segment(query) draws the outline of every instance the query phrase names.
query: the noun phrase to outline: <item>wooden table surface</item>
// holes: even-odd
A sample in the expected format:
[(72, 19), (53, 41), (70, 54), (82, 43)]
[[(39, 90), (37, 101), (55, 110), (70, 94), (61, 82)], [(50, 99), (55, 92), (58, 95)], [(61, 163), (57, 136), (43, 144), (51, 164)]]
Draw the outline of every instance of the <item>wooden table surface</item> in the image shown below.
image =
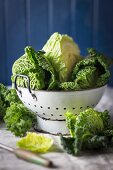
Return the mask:
[[(58, 166), (57, 168), (54, 168), (54, 170), (58, 169), (61, 170), (113, 170), (113, 153), (112, 149), (111, 151), (107, 153), (89, 154), (85, 154), (81, 156), (77, 157), (72, 156), (63, 152), (59, 150), (59, 151), (50, 152), (43, 155), (53, 161), (54, 164)], [(51, 168), (46, 168), (41, 166), (26, 162), (17, 158), (11, 153), (2, 149), (0, 149), (0, 170), (44, 170), (49, 169)], [(19, 140), (19, 137), (15, 137), (13, 134), (6, 130), (6, 129), (4, 124), (1, 124), (0, 127), (0, 143), (2, 143), (12, 147), (16, 147), (16, 141)], [(105, 109), (106, 109), (110, 110), (110, 114), (112, 114), (113, 100), (113, 89), (107, 89), (107, 90), (101, 104), (100, 110)], [(54, 140), (55, 145), (59, 147), (60, 147), (60, 141), (58, 136), (55, 136), (51, 135), (51, 136)], [(110, 102), (107, 104), (106, 105), (106, 101), (107, 103), (109, 99)]]

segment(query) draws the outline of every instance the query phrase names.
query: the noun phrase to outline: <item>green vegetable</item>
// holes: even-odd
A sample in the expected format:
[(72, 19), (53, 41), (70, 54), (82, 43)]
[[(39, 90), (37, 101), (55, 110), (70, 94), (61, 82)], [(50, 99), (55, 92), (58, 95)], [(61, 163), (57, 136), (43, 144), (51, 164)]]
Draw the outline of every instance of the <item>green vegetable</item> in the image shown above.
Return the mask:
[(106, 149), (109, 142), (107, 137), (105, 136), (94, 135), (94, 136), (90, 138), (85, 142), (84, 141), (83, 149), (86, 150), (86, 149), (91, 150), (95, 150)]
[[(104, 150), (102, 149), (106, 150), (109, 144), (110, 144), (108, 138), (105, 136), (94, 135), (94, 136), (91, 137), (91, 136), (87, 138), (82, 145), (82, 149), (81, 150), (83, 151), (87, 151)], [(64, 150), (69, 154), (73, 155), (77, 155), (78, 153), (77, 154), (78, 149), (77, 151), (78, 148), (74, 147), (76, 146), (76, 138), (72, 137), (64, 137), (61, 135), (60, 137), (61, 141), (61, 145), (62, 145)], [(79, 151), (80, 153), (80, 149)]]
[(108, 81), (110, 76), (109, 67), (110, 64), (109, 64), (111, 60), (106, 58), (105, 57), (104, 55), (97, 52), (93, 49), (88, 49), (88, 56), (77, 63), (74, 68), (72, 74), (71, 82), (64, 82), (60, 84), (60, 88), (64, 90), (78, 90), (92, 88), (99, 87), (105, 85)]
[(18, 103), (22, 104), (22, 103), (17, 94), (16, 90), (12, 88), (12, 89), (9, 90), (9, 92), (5, 98), (5, 101), (10, 104), (7, 105), (10, 106), (12, 102), (16, 103), (20, 104)]
[(52, 145), (53, 144), (53, 140), (50, 138), (43, 136), (45, 135), (40, 135), (35, 133), (28, 132), (26, 137), (22, 138), (17, 142), (17, 146), (18, 146), (23, 149), (29, 150), (34, 152), (43, 153), (48, 151)]
[[(41, 50), (37, 52), (31, 47), (26, 47), (25, 50), (25, 54), (15, 61), (12, 68), (12, 81), (14, 84), (15, 77), (17, 74), (21, 74), (26, 75), (29, 77), (30, 81), (30, 88), (34, 90), (41, 90), (39, 89), (48, 90), (78, 90), (99, 87), (104, 85), (108, 82), (110, 75), (109, 66), (113, 64), (113, 60), (106, 57), (102, 54), (91, 48), (87, 49), (88, 51), (88, 56), (84, 58), (83, 59), (80, 55), (80, 51), (78, 47), (75, 43), (72, 38), (67, 35), (62, 35), (56, 32), (49, 39)], [(28, 83), (26, 79), (20, 76), (17, 80), (17, 85), (21, 87), (28, 87)]]
[(32, 127), (36, 124), (36, 115), (32, 112), (31, 112), (23, 105), (18, 96), (15, 89), (9, 89), (2, 84), (0, 84), (0, 120), (5, 121), (7, 129), (14, 133), (17, 136), (21, 136), (25, 135), (26, 132)]
[(38, 64), (43, 70), (45, 75), (44, 80), (45, 84), (45, 88), (49, 90), (53, 89), (57, 89), (58, 83), (58, 77), (53, 67), (47, 58), (43, 55), (46, 53), (42, 51), (38, 51), (37, 54), (37, 60)]
[(58, 75), (60, 81), (67, 81), (70, 77), (73, 68), (78, 61), (81, 60), (80, 53), (80, 51), (77, 44), (75, 44), (72, 38), (67, 35), (62, 35), (56, 32), (52, 35), (44, 46), (43, 49), (46, 53), (45, 54), (46, 58), (50, 61), (52, 66), (53, 66), (55, 70)]
[(9, 89), (2, 84), (0, 82), (0, 120), (4, 121), (3, 120), (4, 115), (5, 117), (6, 110), (9, 105), (9, 102), (6, 101), (6, 98), (9, 93), (10, 93)]
[(11, 132), (17, 136), (24, 136), (27, 131), (36, 123), (36, 118), (35, 114), (27, 109), (23, 104), (15, 103), (11, 103), (10, 107), (7, 108), (5, 117), (4, 118), (5, 124), (6, 122), (7, 129), (11, 131)]
[(12, 67), (12, 73), (14, 74), (18, 74), (18, 73), (22, 74), (22, 73), (24, 74), (30, 72), (31, 70), (35, 70), (39, 69), (38, 65), (35, 59), (37, 55), (36, 51), (31, 47), (26, 47), (25, 50), (25, 54), (21, 56), (18, 60), (15, 61)]
[[(44, 76), (45, 76), (43, 71), (41, 67), (39, 67), (37, 59), (37, 52), (31, 47), (26, 47), (25, 50), (25, 54), (17, 60), (15, 62), (13, 65), (12, 70), (13, 75), (12, 77), (12, 81), (14, 84), (14, 81), (16, 74), (20, 74), (27, 75), (30, 79), (30, 85), (31, 89), (43, 89), (45, 87), (44, 80)], [(26, 79), (21, 77), (20, 76), (17, 80), (17, 85), (23, 87), (27, 87), (28, 85), (28, 83)]]
[(77, 116), (78, 115), (75, 115), (68, 111), (68, 113), (67, 111), (65, 115), (66, 117), (66, 124), (70, 132), (71, 136), (75, 136), (75, 124)]
[[(102, 86), (106, 84), (110, 76), (110, 73), (108, 69), (108, 65), (105, 63), (104, 56), (99, 53), (95, 52), (93, 56), (89, 52), (89, 56), (83, 60), (78, 63), (75, 67), (73, 71), (72, 78), (76, 80), (74, 81), (77, 82), (80, 86), (81, 89), (84, 83), (86, 83), (86, 89), (88, 84), (88, 88), (89, 87), (95, 87), (95, 86), (97, 87)], [(87, 78), (87, 74), (84, 74), (82, 79), (84, 78), (84, 81), (80, 82), (79, 81), (79, 77), (82, 76), (83, 72), (87, 72), (86, 68), (92, 68), (90, 69), (94, 70), (92, 74), (88, 77)], [(82, 70), (82, 74), (78, 73)], [(88, 74), (90, 71), (92, 70), (88, 71)], [(88, 81), (89, 82), (89, 86), (88, 83)], [(95, 81), (94, 79), (95, 77)], [(85, 80), (86, 78), (86, 82)], [(92, 82), (91, 80), (92, 78)]]
[(3, 99), (4, 101), (6, 97), (10, 91), (7, 87), (0, 83), (0, 95)]
[(74, 147), (75, 139), (76, 138), (70, 137), (64, 137), (61, 135), (60, 134), (61, 145), (62, 145), (64, 150), (68, 153), (72, 155), (75, 155), (75, 149), (74, 151), (75, 145)]
[(65, 82), (60, 84), (60, 88), (66, 90), (74, 90), (87, 89), (95, 86), (96, 78), (97, 77), (96, 68), (92, 66), (90, 66), (85, 68), (81, 70), (80, 70), (76, 76), (76, 78), (74, 82)]
[[(90, 149), (90, 150), (97, 149), (105, 149), (109, 146), (112, 146), (113, 144), (113, 125), (110, 121), (110, 117), (108, 111), (100, 112), (97, 111), (91, 108), (84, 110), (77, 115), (73, 115), (71, 112), (67, 112), (66, 115), (66, 120), (67, 126), (70, 132), (71, 136), (70, 138), (61, 136), (61, 144), (62, 144), (64, 149), (69, 153), (73, 154), (74, 155), (78, 155), (82, 149), (83, 150)], [(69, 142), (70, 144), (67, 143)]]
[(7, 107), (3, 100), (1, 96), (0, 97), (0, 120), (3, 121), (3, 118), (5, 114)]
[[(33, 89), (37, 90), (42, 89), (48, 89), (48, 90), (52, 89), (57, 88), (58, 81), (56, 81), (57, 78), (54, 70), (51, 64), (48, 59), (45, 58), (44, 53), (46, 52), (40, 51), (36, 52), (32, 47), (26, 47), (25, 50), (25, 54), (17, 60), (15, 62), (13, 65), (12, 70), (13, 74), (12, 78), (12, 82), (14, 82), (14, 81), (16, 74), (20, 74), (27, 75), (29, 77), (30, 81), (30, 88)], [(28, 85), (28, 83), (26, 79), (22, 77), (19, 77), (17, 80), (17, 85), (23, 87), (27, 87)]]
[(22, 103), (17, 95), (17, 94), (15, 89), (9, 89), (5, 86), (2, 84), (0, 84), (0, 118), (3, 122), (3, 119), (6, 113), (7, 108), (10, 107), (11, 102), (15, 102)]
[(66, 113), (66, 119), (67, 123), (70, 123), (66, 126), (68, 126), (69, 129), (70, 127), (71, 132), (73, 132), (74, 130), (75, 133), (71, 133), (74, 138), (76, 135), (77, 129), (83, 128), (83, 130), (88, 132), (91, 133), (95, 134), (99, 131), (100, 133), (103, 129), (104, 128), (103, 121), (98, 111), (93, 110), (95, 109), (89, 108), (87, 109), (86, 110), (81, 112), (77, 115), (74, 116), (71, 112)]

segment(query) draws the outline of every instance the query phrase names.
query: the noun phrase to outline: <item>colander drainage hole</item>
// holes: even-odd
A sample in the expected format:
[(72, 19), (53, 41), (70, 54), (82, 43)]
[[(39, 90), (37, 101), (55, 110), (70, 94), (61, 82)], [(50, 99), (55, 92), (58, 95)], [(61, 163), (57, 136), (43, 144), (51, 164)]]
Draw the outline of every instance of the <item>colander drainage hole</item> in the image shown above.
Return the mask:
[(33, 106), (36, 107), (36, 105)]
[(43, 106), (40, 106), (40, 108), (43, 108)]
[(45, 115), (45, 113), (42, 114)]
[(75, 108), (71, 108), (74, 110), (75, 110)]
[(89, 106), (86, 107), (89, 108)]
[(80, 107), (81, 110), (83, 107)]
[(63, 115), (58, 115), (61, 116)]
[(47, 108), (50, 109), (50, 107)]
[(50, 115), (53, 116), (53, 114)]
[(30, 103), (27, 104), (30, 105)]
[(59, 108), (56, 108), (57, 111)]
[(63, 109), (66, 110), (66, 108)]

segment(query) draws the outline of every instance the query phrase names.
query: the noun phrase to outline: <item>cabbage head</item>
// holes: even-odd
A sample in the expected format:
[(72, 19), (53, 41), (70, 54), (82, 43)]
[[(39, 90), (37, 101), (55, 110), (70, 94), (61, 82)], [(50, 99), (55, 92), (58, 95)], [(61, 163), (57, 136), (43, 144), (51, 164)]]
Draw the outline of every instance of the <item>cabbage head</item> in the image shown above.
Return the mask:
[(73, 68), (78, 61), (81, 60), (79, 47), (78, 46), (73, 40), (72, 38), (67, 35), (62, 35), (56, 32), (50, 37), (42, 49), (43, 50), (47, 53), (45, 53), (46, 58), (50, 61), (55, 70), (58, 75), (59, 80), (60, 82), (67, 81), (69, 79), (72, 72)]

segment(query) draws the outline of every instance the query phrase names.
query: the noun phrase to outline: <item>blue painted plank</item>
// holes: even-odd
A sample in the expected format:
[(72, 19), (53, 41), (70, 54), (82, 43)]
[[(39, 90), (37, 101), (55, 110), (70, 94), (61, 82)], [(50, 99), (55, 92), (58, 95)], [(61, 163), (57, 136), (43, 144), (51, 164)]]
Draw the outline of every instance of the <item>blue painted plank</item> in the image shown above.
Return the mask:
[(6, 81), (6, 51), (5, 53), (6, 48), (4, 47), (6, 47), (5, 40), (5, 30), (4, 15), (4, 0), (1, 0), (0, 3), (0, 23), (1, 21), (0, 30), (0, 83), (2, 83), (6, 85), (7, 84)]
[(29, 41), (31, 46), (32, 46), (37, 50), (41, 49), (46, 41), (48, 37), (48, 1), (46, 0), (47, 1), (43, 0), (39, 0), (37, 1), (35, 0), (31, 0), (29, 6), (30, 4), (30, 10), (29, 8), (30, 16), (29, 20), (30, 30), (30, 37), (29, 35), (30, 40)]
[(25, 0), (6, 0), (5, 3), (5, 13), (6, 31), (6, 42), (7, 50), (6, 48), (7, 58), (7, 70), (8, 68), (7, 75), (7, 83), (8, 85), (11, 84), (11, 80), (10, 79), (12, 72), (12, 65), (15, 60), (21, 56), (24, 52), (24, 50), (23, 50), (26, 45), (26, 32), (25, 25), (26, 27), (25, 16)]
[(75, 35), (74, 37), (79, 46), (80, 46), (81, 52), (82, 55), (86, 55), (86, 50), (88, 47), (92, 47), (94, 45), (92, 44), (93, 40), (92, 38), (93, 32), (93, 19), (92, 21), (93, 15), (93, 0), (76, 0), (75, 7), (76, 8), (75, 11), (75, 25), (76, 23), (75, 30)]
[(93, 31), (93, 38), (92, 36), (93, 40), (93, 47), (98, 50), (98, 34), (99, 20), (98, 21), (99, 15), (99, 0), (94, 0), (93, 3), (93, 15), (92, 19), (93, 23), (93, 28), (92, 33)]
[(75, 37), (76, 29), (76, 22), (75, 21), (77, 20), (75, 20), (76, 6), (76, 0), (71, 0), (70, 3), (70, 35), (73, 37)]
[[(100, 0), (99, 3), (99, 8), (98, 25), (98, 49), (108, 56), (112, 56), (110, 57), (113, 58), (113, 1), (111, 0), (109, 0), (109, 4), (107, 1)], [(109, 85), (113, 86), (113, 66), (111, 69), (111, 78), (109, 84)]]
[(52, 17), (52, 21), (51, 21), (53, 25), (52, 26), (51, 33), (50, 31), (51, 35), (53, 32), (58, 32), (62, 34), (70, 34), (70, 0), (54, 0), (51, 8), (52, 12), (51, 13)]
[(99, 25), (98, 32), (98, 48), (103, 51), (108, 55), (113, 56), (113, 1), (111, 0), (109, 0), (109, 4), (107, 1), (100, 0), (99, 3), (99, 16), (98, 21)]

